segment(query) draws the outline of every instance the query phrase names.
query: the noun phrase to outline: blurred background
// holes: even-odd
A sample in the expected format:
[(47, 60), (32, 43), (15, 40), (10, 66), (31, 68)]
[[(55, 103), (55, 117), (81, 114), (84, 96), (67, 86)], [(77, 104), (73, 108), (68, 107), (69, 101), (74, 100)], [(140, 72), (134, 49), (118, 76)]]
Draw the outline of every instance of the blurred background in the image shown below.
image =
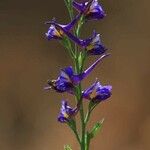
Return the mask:
[[(43, 1), (31, 0), (22, 1), (18, 0), (1, 0), (0, 3), (0, 93), (0, 150), (62, 150), (64, 144), (70, 144), (74, 150), (78, 150), (78, 145), (71, 131), (63, 124), (58, 123), (56, 118), (60, 108), (60, 100), (67, 97), (72, 104), (73, 98), (64, 94), (63, 95), (52, 92), (46, 92), (42, 89), (46, 84), (47, 79), (55, 79), (59, 73), (59, 69), (69, 65), (72, 63), (65, 50), (60, 44), (55, 41), (47, 41), (44, 34), (48, 31), (48, 26), (43, 23), (55, 16), (60, 23), (65, 23), (69, 22), (67, 11), (62, 0), (41, 0)], [(90, 36), (94, 27), (102, 36), (102, 42), (109, 48), (112, 55), (104, 61), (102, 65), (99, 65), (83, 83), (84, 88), (88, 86), (98, 77), (103, 84), (113, 84), (113, 94), (110, 100), (98, 106), (92, 116), (93, 118), (89, 128), (98, 120), (105, 118), (104, 126), (101, 132), (91, 143), (91, 150), (98, 150), (102, 149), (107, 150), (150, 150), (150, 87), (150, 57), (150, 13), (149, 8), (150, 4), (150, 0), (100, 0), (107, 14), (106, 18), (98, 22), (88, 22), (83, 30), (83, 37)], [(92, 63), (96, 57), (90, 57), (86, 67)]]

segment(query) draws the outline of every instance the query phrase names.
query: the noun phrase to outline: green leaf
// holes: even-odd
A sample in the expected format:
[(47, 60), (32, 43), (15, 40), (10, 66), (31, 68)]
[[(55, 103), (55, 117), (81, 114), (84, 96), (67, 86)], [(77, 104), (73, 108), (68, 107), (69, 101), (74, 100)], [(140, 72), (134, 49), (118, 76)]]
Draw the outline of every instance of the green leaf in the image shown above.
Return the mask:
[(81, 69), (83, 60), (82, 57), (82, 52), (80, 52), (78, 58), (79, 67), (80, 67)]
[(69, 145), (65, 145), (64, 148), (64, 150), (72, 150), (70, 146)]
[(76, 129), (76, 124), (75, 120), (72, 119), (67, 123), (70, 128), (75, 131)]
[(90, 139), (91, 138), (94, 138), (97, 133), (102, 129), (102, 124), (103, 126), (104, 119), (101, 120), (101, 121), (95, 124), (93, 128), (89, 134)]

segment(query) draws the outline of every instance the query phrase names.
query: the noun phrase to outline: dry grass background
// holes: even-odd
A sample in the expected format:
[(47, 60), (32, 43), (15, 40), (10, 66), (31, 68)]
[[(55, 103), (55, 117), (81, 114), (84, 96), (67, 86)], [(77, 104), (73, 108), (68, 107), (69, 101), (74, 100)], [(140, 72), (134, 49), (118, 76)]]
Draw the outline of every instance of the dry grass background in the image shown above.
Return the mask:
[[(23, 1), (17, 0), (1, 0), (0, 3), (0, 92), (0, 150), (58, 150), (63, 149), (63, 144), (70, 143), (74, 150), (77, 150), (77, 143), (68, 128), (64, 125), (57, 123), (56, 118), (59, 111), (61, 96), (54, 92), (44, 92), (43, 88), (48, 78), (55, 78), (61, 67), (68, 66), (71, 62), (64, 49), (55, 41), (49, 42), (45, 39), (44, 35), (48, 27), (44, 25), (44, 22), (50, 19), (54, 16), (61, 22), (68, 22), (67, 14), (62, 0), (42, 0), (44, 1), (30, 0)], [(110, 101), (103, 103), (96, 109), (90, 126), (97, 120), (105, 116), (105, 124), (103, 130), (92, 142), (91, 149), (98, 150), (102, 149), (109, 150), (150, 150), (150, 145), (149, 141), (150, 137), (150, 71), (150, 13), (149, 9), (150, 1), (146, 0), (102, 0), (102, 3), (108, 15), (103, 21), (88, 23), (83, 31), (84, 35), (90, 35), (94, 26), (102, 35), (103, 41), (113, 55), (104, 61), (102, 66), (98, 66), (94, 72), (83, 83), (85, 87), (89, 85), (98, 77), (104, 83), (111, 83), (113, 86), (113, 95)], [(95, 59), (89, 58), (89, 65)], [(66, 99), (68, 95), (63, 95)]]

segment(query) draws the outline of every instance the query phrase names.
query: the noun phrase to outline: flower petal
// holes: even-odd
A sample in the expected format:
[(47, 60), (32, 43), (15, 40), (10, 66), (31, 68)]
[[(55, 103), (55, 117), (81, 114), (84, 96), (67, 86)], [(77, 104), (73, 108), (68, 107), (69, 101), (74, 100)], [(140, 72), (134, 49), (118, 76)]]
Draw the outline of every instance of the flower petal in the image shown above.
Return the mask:
[(91, 86), (84, 91), (82, 93), (82, 97), (87, 99), (91, 99), (91, 96), (90, 96), (95, 88), (97, 84), (98, 81), (96, 80)]
[(63, 100), (62, 99), (62, 103), (59, 115), (58, 116), (58, 121), (62, 123), (66, 123), (67, 122), (76, 114), (76, 108), (74, 109), (69, 106), (67, 101)]
[(98, 34), (95, 32), (94, 31), (93, 36), (91, 43), (86, 47), (86, 50), (88, 55), (100, 55), (104, 53), (107, 49), (102, 45), (100, 37), (100, 34)]
[(97, 89), (97, 94), (95, 98), (94, 100), (93, 98), (93, 102), (99, 102), (103, 101), (107, 99), (111, 96), (112, 86), (108, 85), (106, 86), (99, 86)]
[(45, 34), (48, 40), (55, 39), (62, 39), (63, 35), (63, 34), (62, 30), (55, 29), (57, 28), (53, 25), (52, 24), (49, 28), (48, 32), (46, 33)]

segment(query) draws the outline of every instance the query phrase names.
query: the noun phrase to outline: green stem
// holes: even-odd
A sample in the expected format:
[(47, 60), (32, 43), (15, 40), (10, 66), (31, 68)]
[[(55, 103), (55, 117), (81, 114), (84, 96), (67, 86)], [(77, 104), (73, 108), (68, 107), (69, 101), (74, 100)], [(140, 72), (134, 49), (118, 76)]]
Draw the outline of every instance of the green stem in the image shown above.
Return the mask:
[(82, 126), (82, 149), (80, 150), (85, 150), (85, 129), (84, 116), (83, 103), (81, 103), (80, 110), (80, 115)]
[(91, 111), (88, 110), (87, 114), (86, 115), (85, 120), (84, 121), (86, 125), (87, 123), (88, 122), (90, 117)]
[[(77, 139), (80, 144), (81, 148), (81, 150), (88, 150), (89, 145), (86, 146), (86, 125), (85, 121), (84, 110), (82, 98), (82, 89), (81, 84), (80, 84), (75, 87), (75, 93), (77, 101), (77, 103), (78, 103), (80, 107), (79, 112), (80, 110), (81, 127), (81, 133), (82, 131), (81, 138), (80, 140), (79, 135), (76, 128), (76, 124), (74, 129), (73, 127), (72, 129), (75, 134)], [(79, 56), (78, 47), (76, 43), (74, 44), (74, 48), (73, 50), (75, 51), (69, 50), (70, 54), (72, 57), (75, 63), (75, 72), (78, 74), (82, 73), (83, 67), (83, 66), (85, 59), (86, 55), (84, 53), (83, 55), (81, 63), (80, 63), (78, 59)], [(74, 16), (73, 8), (72, 4), (72, 0), (65, 0), (66, 5), (68, 9), (69, 15), (71, 20), (73, 20)], [(83, 21), (83, 16), (82, 16), (77, 26), (73, 30), (74, 35), (78, 37), (79, 37), (81, 28), (84, 22)], [(68, 48), (71, 48), (71, 46), (69, 45), (70, 47)]]
[(90, 141), (89, 134), (90, 133), (86, 132), (85, 137), (85, 150), (89, 150)]
[(65, 0), (64, 1), (66, 6), (68, 10), (71, 21), (72, 20), (74, 16), (72, 2), (72, 0), (69, 1)]
[(91, 113), (93, 110), (97, 105), (98, 104), (94, 104), (91, 108), (90, 103), (88, 109), (88, 110), (84, 121), (86, 125), (88, 123)]
[[(84, 109), (82, 99), (82, 88), (80, 83), (77, 87), (77, 91), (76, 95), (78, 102), (80, 105), (80, 112), (81, 126), (82, 133), (81, 144), (81, 150), (85, 150), (85, 126), (86, 128), (84, 121)], [(80, 64), (78, 62), (78, 58), (76, 61), (75, 67), (78, 74), (80, 74), (82, 71), (80, 67)]]

